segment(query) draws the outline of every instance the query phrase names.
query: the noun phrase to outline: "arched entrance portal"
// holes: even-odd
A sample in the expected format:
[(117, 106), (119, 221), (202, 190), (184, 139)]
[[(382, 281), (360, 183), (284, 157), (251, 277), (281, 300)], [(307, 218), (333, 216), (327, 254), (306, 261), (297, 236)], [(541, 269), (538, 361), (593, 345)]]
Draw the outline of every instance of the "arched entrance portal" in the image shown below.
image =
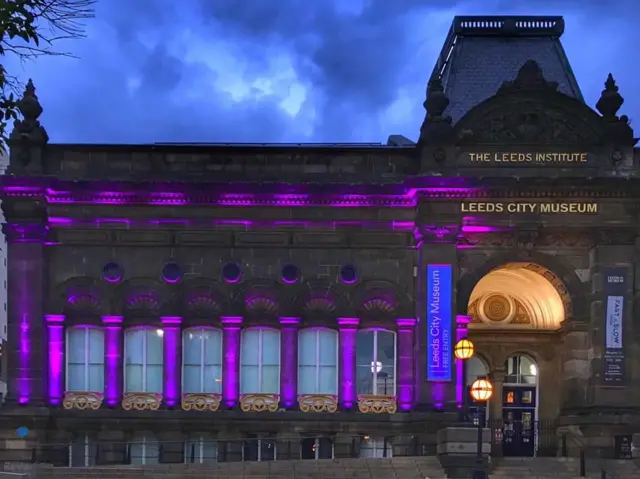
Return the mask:
[(540, 368), (549, 365), (545, 362), (538, 364), (535, 360), (545, 341), (552, 343), (556, 333), (572, 310), (569, 294), (559, 278), (549, 270), (532, 263), (510, 263), (493, 270), (478, 281), (469, 298), (468, 311), (471, 318), (469, 335), (476, 345), (478, 352), (486, 361), (479, 358), (467, 365), (466, 379), (467, 385), (481, 375), (490, 376), (500, 382), (495, 389), (497, 393), (492, 400), (491, 419), (492, 424), (500, 423), (502, 428), (502, 452), (506, 455), (528, 456), (535, 455), (537, 426), (540, 416), (539, 412), (540, 397), (544, 395), (540, 381)]

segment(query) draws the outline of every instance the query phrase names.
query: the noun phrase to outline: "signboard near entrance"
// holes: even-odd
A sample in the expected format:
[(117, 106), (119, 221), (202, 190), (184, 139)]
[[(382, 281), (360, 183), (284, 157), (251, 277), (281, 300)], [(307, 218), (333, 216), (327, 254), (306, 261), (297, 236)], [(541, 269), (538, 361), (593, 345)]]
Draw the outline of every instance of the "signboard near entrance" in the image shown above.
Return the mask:
[(452, 265), (444, 264), (432, 264), (427, 266), (427, 274), (426, 281), (427, 289), (426, 314), (427, 370), (427, 381), (452, 381), (452, 269)]
[(616, 386), (623, 386), (625, 382), (625, 360), (623, 336), (624, 326), (624, 304), (629, 280), (626, 268), (613, 267), (603, 269), (604, 285), (604, 342), (603, 372), (602, 377), (603, 385)]

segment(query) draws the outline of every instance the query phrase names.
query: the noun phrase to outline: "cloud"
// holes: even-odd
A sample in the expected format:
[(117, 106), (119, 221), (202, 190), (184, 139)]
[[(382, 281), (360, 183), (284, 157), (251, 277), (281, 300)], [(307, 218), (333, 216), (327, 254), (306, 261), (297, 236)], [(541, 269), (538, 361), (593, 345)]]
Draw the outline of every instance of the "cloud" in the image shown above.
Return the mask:
[(640, 34), (634, 26), (640, 7), (630, 0), (605, 3), (597, 0), (536, 2), (493, 0), (480, 9), (471, 2), (400, 0), (304, 0), (215, 0), (136, 0), (100, 0), (95, 19), (88, 24), (88, 38), (59, 46), (73, 51), (79, 58), (46, 57), (22, 66), (9, 59), (8, 67), (25, 78), (32, 76), (45, 111), (42, 120), (54, 142), (140, 143), (161, 142), (381, 142), (390, 134), (402, 134), (415, 140), (424, 112), (422, 106), (426, 84), (454, 14), (563, 14), (567, 22), (563, 43), (588, 103), (594, 105), (607, 73), (613, 72), (627, 101), (623, 109), (629, 116), (640, 115), (640, 92), (631, 86), (637, 83), (639, 53), (628, 46), (640, 44)]

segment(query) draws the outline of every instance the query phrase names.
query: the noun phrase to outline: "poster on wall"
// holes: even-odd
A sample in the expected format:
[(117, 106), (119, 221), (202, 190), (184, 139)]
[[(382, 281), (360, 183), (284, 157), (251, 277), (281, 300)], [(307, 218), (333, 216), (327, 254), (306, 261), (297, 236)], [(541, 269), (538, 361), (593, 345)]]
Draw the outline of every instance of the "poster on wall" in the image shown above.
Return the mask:
[(624, 306), (626, 293), (629, 281), (626, 268), (607, 268), (603, 269), (604, 285), (604, 299), (603, 303), (604, 309), (604, 349), (602, 381), (605, 385), (616, 386), (623, 386), (625, 382), (625, 360), (623, 336)]
[(427, 291), (426, 311), (427, 375), (427, 381), (452, 381), (452, 375), (452, 265), (438, 264), (427, 265), (426, 279)]

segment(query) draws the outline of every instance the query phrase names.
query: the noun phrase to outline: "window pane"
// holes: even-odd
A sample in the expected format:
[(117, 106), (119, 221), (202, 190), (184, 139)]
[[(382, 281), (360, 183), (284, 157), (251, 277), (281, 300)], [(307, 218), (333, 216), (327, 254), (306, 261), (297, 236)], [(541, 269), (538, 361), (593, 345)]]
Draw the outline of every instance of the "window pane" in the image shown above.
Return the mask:
[(88, 387), (88, 391), (97, 392), (103, 392), (104, 388), (104, 365), (100, 364), (89, 365), (88, 376), (88, 380), (89, 382)]
[(336, 331), (328, 330), (320, 330), (319, 332), (320, 342), (319, 340), (320, 348), (319, 354), (320, 356), (320, 365), (327, 366), (335, 366), (337, 363), (337, 349), (338, 339)]
[(95, 328), (89, 328), (89, 362), (93, 364), (104, 364), (104, 330)]
[(356, 369), (357, 383), (357, 394), (373, 394), (374, 388), (374, 382), (373, 375), (371, 371), (371, 364), (364, 366), (358, 365)]
[(125, 392), (144, 392), (143, 377), (143, 365), (137, 365), (131, 364), (126, 366), (125, 374), (126, 378), (125, 383)]
[(183, 360), (185, 365), (195, 365), (199, 366), (201, 362), (201, 346), (200, 331), (196, 329), (189, 329), (184, 331), (183, 336)]
[(280, 384), (280, 370), (279, 366), (266, 366), (266, 365), (262, 367), (262, 387), (259, 392), (267, 394), (279, 394)]
[(153, 330), (147, 330), (147, 365), (163, 365), (163, 337), (159, 335), (157, 331)]
[(125, 364), (144, 364), (144, 337), (147, 331), (140, 329), (135, 330), (128, 330), (125, 334)]
[[(68, 364), (67, 369), (67, 376), (66, 380), (67, 384), (67, 391), (86, 391), (85, 376), (85, 366), (82, 364)], [(102, 392), (102, 389), (98, 390)]]
[(204, 357), (204, 363), (207, 365), (222, 365), (222, 333), (220, 330), (208, 329), (203, 330), (204, 350), (205, 348)]
[(323, 394), (337, 394), (337, 368), (334, 366), (321, 366), (319, 373), (319, 386), (318, 393)]
[(183, 378), (182, 376), (183, 385), (182, 389), (183, 393), (196, 393), (203, 392), (201, 389), (201, 370), (200, 366), (185, 365), (183, 368)]
[(316, 364), (317, 335), (318, 331), (313, 329), (304, 329), (299, 332), (299, 366), (315, 366)]
[(279, 331), (273, 330), (262, 330), (262, 365), (280, 365), (280, 336)]
[(88, 328), (81, 328), (78, 327), (74, 328), (67, 329), (67, 363), (84, 364), (86, 359), (86, 348), (85, 335)]
[(240, 383), (240, 394), (254, 393), (259, 392), (259, 381), (258, 366), (241, 366)]
[(206, 366), (204, 369), (204, 379), (203, 392), (208, 393), (221, 393), (222, 379), (222, 367), (218, 365), (214, 366)]
[(156, 393), (162, 393), (163, 387), (163, 365), (147, 365), (146, 378), (146, 388), (143, 392)]
[(298, 394), (317, 394), (316, 381), (316, 365), (310, 366), (299, 366), (298, 389)]
[(356, 366), (357, 394), (373, 394), (374, 386), (374, 381), (372, 371), (372, 366), (374, 359), (374, 331), (364, 330), (357, 332), (356, 357)]
[(377, 331), (377, 362), (381, 366), (377, 374), (375, 394), (393, 395), (395, 390), (394, 388), (395, 382), (396, 359), (395, 342), (395, 333), (388, 331)]
[(242, 331), (241, 358), (241, 365), (253, 365), (257, 366), (259, 363), (259, 352), (260, 330), (256, 329), (247, 329)]

